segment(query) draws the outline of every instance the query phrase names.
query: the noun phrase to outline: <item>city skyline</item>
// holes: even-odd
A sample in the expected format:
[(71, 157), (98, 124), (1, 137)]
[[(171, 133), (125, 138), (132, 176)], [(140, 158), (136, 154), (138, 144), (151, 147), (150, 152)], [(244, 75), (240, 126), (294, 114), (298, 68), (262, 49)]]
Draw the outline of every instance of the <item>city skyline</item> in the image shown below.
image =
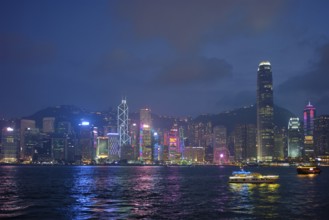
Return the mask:
[(127, 97), (133, 112), (148, 106), (155, 113), (179, 116), (188, 115), (195, 116), (206, 113), (214, 114), (238, 108), (256, 103), (256, 89), (257, 64), (265, 60), (270, 60), (273, 69), (274, 103), (291, 111), (300, 117), (304, 106), (310, 101), (317, 107), (318, 115), (327, 114), (329, 110), (328, 98), (329, 94), (327, 67), (329, 62), (329, 30), (327, 22), (329, 2), (319, 0), (316, 5), (308, 1), (277, 1), (264, 4), (260, 1), (183, 1), (133, 1), (128, 4), (124, 1), (36, 1), (0, 1), (0, 70), (2, 78), (0, 86), (0, 117), (21, 117), (28, 116), (45, 107), (61, 105), (74, 105), (93, 111), (116, 107), (122, 97)]

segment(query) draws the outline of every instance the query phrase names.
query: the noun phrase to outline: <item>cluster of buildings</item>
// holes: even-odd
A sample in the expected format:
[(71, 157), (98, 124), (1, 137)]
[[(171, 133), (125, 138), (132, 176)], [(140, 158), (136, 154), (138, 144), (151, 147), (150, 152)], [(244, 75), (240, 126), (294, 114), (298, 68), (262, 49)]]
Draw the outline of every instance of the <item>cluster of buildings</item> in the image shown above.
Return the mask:
[(95, 164), (124, 164), (128, 163), (155, 164), (224, 164), (239, 162), (262, 162), (289, 161), (293, 162), (306, 161), (314, 161), (329, 162), (329, 115), (316, 116), (316, 109), (310, 103), (305, 107), (302, 121), (297, 117), (290, 118), (285, 127), (278, 127), (274, 122), (273, 88), (271, 64), (267, 61), (259, 63), (257, 75), (257, 82), (256, 123), (235, 123), (230, 129), (227, 125), (217, 124), (211, 121), (202, 122), (186, 118), (173, 120), (170, 124), (165, 126), (155, 125), (150, 108), (141, 109), (134, 117), (130, 117), (127, 100), (123, 98), (116, 110), (115, 122), (106, 121), (97, 125), (91, 121), (81, 119), (77, 122), (54, 117), (43, 117), (40, 125), (33, 119), (23, 119), (13, 122), (8, 121), (1, 126), (0, 157), (0, 163)]

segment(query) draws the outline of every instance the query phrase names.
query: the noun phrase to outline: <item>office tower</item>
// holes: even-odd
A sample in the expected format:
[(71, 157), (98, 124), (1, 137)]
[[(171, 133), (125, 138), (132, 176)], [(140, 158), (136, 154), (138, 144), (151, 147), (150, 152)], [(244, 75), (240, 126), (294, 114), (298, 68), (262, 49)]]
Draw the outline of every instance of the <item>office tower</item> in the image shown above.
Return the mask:
[(275, 126), (274, 129), (274, 158), (277, 160), (283, 160), (287, 157), (288, 153), (287, 140), (287, 128), (283, 127), (280, 128), (280, 127)]
[(273, 90), (272, 77), (271, 64), (267, 61), (260, 63), (258, 68), (257, 81), (257, 161), (272, 161), (274, 152), (274, 132), (273, 127), (274, 129), (273, 116)]
[(126, 99), (123, 99), (121, 103), (118, 107), (117, 122), (117, 128), (119, 135), (119, 143), (120, 147), (122, 147), (126, 145), (130, 145), (130, 138), (128, 128), (128, 107)]
[(43, 119), (43, 124), (42, 131), (45, 133), (51, 133), (55, 132), (55, 118), (53, 117), (46, 117), (44, 118)]
[(184, 158), (191, 163), (198, 164), (204, 164), (205, 152), (205, 148), (203, 147), (185, 147)]
[(227, 147), (227, 131), (226, 127), (222, 126), (215, 126), (213, 129), (213, 162), (214, 164), (218, 164), (227, 163), (229, 159), (229, 153)]
[(256, 126), (253, 124), (239, 124), (235, 126), (234, 133), (234, 152), (235, 160), (242, 161), (240, 160), (252, 161), (256, 161), (256, 154), (257, 156), (256, 148)]
[(76, 152), (76, 156), (78, 161), (80, 159), (83, 164), (91, 164), (94, 158), (93, 159), (94, 140), (93, 127), (89, 122), (85, 121), (84, 121), (79, 125), (78, 140), (78, 148)]
[(24, 160), (31, 160), (31, 158), (26, 155), (25, 135), (26, 131), (31, 129), (35, 129), (35, 124), (36, 124), (34, 120), (25, 119), (21, 119), (20, 122), (20, 155), (20, 159)]
[(0, 161), (2, 162), (9, 163), (13, 163), (17, 162), (19, 153), (18, 136), (17, 130), (12, 127), (6, 127), (2, 129), (2, 136), (0, 152)]
[(151, 163), (152, 159), (152, 152), (151, 133), (152, 124), (151, 115), (151, 110), (149, 109), (141, 109), (140, 112), (140, 125), (139, 144), (139, 160), (143, 161), (146, 163)]
[(304, 120), (304, 155), (306, 159), (310, 159), (314, 157), (314, 142), (313, 137), (314, 123), (314, 119), (316, 116), (316, 110), (314, 106), (309, 102), (304, 109), (304, 114), (303, 112)]
[(185, 142), (184, 129), (183, 127), (179, 127), (179, 149), (181, 157), (181, 159), (184, 159), (183, 155), (184, 155), (185, 146)]
[(70, 122), (66, 121), (60, 121), (57, 125), (56, 129), (56, 133), (61, 134), (71, 134), (72, 132), (72, 127)]
[(180, 152), (179, 137), (179, 133), (177, 124), (174, 124), (172, 128), (170, 129), (169, 136), (169, 160), (173, 162), (178, 162), (179, 159), (180, 161)]
[(36, 162), (38, 158), (36, 157), (37, 155), (36, 153), (38, 149), (42, 145), (41, 141), (42, 141), (40, 132), (38, 128), (30, 128), (32, 129), (27, 129), (24, 133), (24, 156), (26, 161), (32, 162)]
[(314, 119), (314, 145), (316, 156), (328, 156), (329, 154), (329, 115), (322, 115)]
[(153, 146), (153, 157), (152, 155), (153, 161), (160, 161), (160, 150), (161, 150), (159, 142), (159, 136), (158, 132), (154, 132), (153, 135), (153, 142), (152, 140)]
[(109, 139), (109, 159), (108, 157), (109, 162), (111, 162), (118, 161), (120, 158), (120, 153), (119, 138), (119, 134), (117, 133), (108, 133), (107, 135)]
[(302, 141), (302, 135), (300, 127), (300, 123), (299, 118), (290, 118), (288, 124), (288, 157), (292, 158), (296, 158), (301, 157), (302, 153), (301, 155), (302, 145), (301, 147)]
[(66, 136), (65, 136), (61, 134), (54, 134), (51, 139), (52, 151), (52, 158), (56, 161), (62, 163), (65, 161), (65, 154), (67, 146), (67, 140)]
[(138, 126), (136, 122), (132, 122), (134, 123), (130, 123), (130, 127), (129, 132), (130, 130), (131, 145), (133, 153), (132, 158), (133, 156), (132, 160), (138, 160), (139, 154), (139, 141), (138, 143), (139, 138), (138, 133), (139, 131)]
[(106, 163), (109, 157), (109, 137), (107, 136), (103, 136), (101, 137), (97, 137), (97, 141), (96, 158), (96, 162), (99, 163)]

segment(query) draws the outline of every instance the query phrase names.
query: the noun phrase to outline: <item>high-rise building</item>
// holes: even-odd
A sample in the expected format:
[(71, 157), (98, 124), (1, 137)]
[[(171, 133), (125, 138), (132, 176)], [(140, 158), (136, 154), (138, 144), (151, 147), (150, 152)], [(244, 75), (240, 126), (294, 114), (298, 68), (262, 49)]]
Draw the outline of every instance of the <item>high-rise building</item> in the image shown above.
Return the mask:
[(242, 160), (251, 161), (255, 161), (257, 152), (256, 151), (256, 126), (253, 124), (239, 124), (235, 126), (234, 133), (234, 152), (235, 160), (241, 161)]
[(296, 158), (301, 157), (302, 153), (301, 151), (302, 149), (302, 145), (301, 147), (302, 141), (302, 136), (301, 131), (299, 118), (291, 118), (289, 119), (288, 128), (288, 157), (292, 158)]
[(149, 163), (152, 161), (152, 136), (151, 131), (152, 125), (151, 114), (151, 110), (149, 109), (141, 109), (140, 112), (140, 126), (139, 145), (139, 160)]
[(307, 106), (304, 109), (304, 115), (303, 113), (304, 121), (304, 155), (306, 159), (310, 159), (314, 157), (314, 142), (313, 138), (314, 124), (314, 119), (316, 116), (316, 110), (314, 106), (309, 102)]
[(203, 147), (185, 147), (184, 156), (185, 160), (186, 160), (192, 163), (197, 164), (204, 164), (205, 150), (205, 148)]
[(80, 125), (79, 129), (78, 138), (78, 150), (76, 151), (77, 155), (76, 155), (78, 160), (81, 159), (82, 164), (91, 164), (93, 160), (94, 140), (93, 126), (87, 121), (83, 121)]
[(25, 134), (27, 130), (34, 129), (36, 124), (34, 120), (25, 119), (21, 119), (20, 122), (20, 159), (26, 160), (30, 160), (31, 158), (26, 155)]
[(97, 137), (97, 144), (96, 155), (96, 159), (97, 163), (105, 163), (106, 161), (109, 157), (109, 137), (105, 136), (101, 136), (103, 137)]
[(273, 89), (271, 64), (267, 61), (259, 63), (257, 78), (257, 161), (270, 161), (273, 159), (274, 149), (274, 134), (273, 101)]
[(44, 118), (43, 119), (43, 124), (42, 131), (45, 133), (51, 133), (55, 132), (55, 118), (53, 117), (46, 117)]
[(129, 128), (128, 121), (128, 107), (126, 99), (123, 99), (121, 103), (118, 107), (117, 122), (117, 128), (119, 135), (119, 143), (120, 147), (127, 146), (125, 145), (130, 145), (130, 138), (128, 128)]
[(109, 162), (118, 161), (120, 158), (120, 153), (119, 138), (119, 134), (117, 133), (108, 133), (107, 135), (109, 139)]
[(179, 137), (179, 131), (177, 125), (178, 124), (174, 124), (172, 128), (170, 129), (169, 136), (169, 160), (173, 162), (177, 162), (180, 158), (180, 154)]
[(329, 154), (329, 115), (322, 115), (314, 119), (314, 141), (315, 155), (318, 156), (328, 156)]
[(19, 154), (18, 147), (19, 147), (18, 142), (18, 134), (16, 130), (12, 127), (6, 127), (2, 129), (2, 136), (0, 152), (0, 161), (2, 162), (9, 163), (13, 163), (17, 162), (18, 158), (18, 152)]
[(274, 156), (275, 160), (283, 160), (288, 156), (287, 137), (287, 128), (285, 127), (281, 127), (275, 126), (274, 129)]
[(227, 131), (226, 127), (219, 125), (220, 126), (215, 126), (213, 129), (213, 162), (214, 164), (218, 164), (227, 163), (229, 159), (229, 152), (227, 148)]

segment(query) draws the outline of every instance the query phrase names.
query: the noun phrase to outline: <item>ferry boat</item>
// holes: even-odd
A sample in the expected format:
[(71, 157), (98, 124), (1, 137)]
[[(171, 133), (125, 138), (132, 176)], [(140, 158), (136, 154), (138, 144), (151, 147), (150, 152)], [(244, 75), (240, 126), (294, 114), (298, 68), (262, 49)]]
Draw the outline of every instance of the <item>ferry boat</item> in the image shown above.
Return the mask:
[(300, 174), (320, 174), (321, 171), (319, 167), (315, 166), (298, 166), (297, 169), (297, 173)]
[(262, 175), (258, 173), (254, 173), (247, 171), (242, 170), (240, 171), (235, 171), (231, 174), (233, 175), (229, 177), (229, 183), (274, 183), (280, 177), (277, 175)]

